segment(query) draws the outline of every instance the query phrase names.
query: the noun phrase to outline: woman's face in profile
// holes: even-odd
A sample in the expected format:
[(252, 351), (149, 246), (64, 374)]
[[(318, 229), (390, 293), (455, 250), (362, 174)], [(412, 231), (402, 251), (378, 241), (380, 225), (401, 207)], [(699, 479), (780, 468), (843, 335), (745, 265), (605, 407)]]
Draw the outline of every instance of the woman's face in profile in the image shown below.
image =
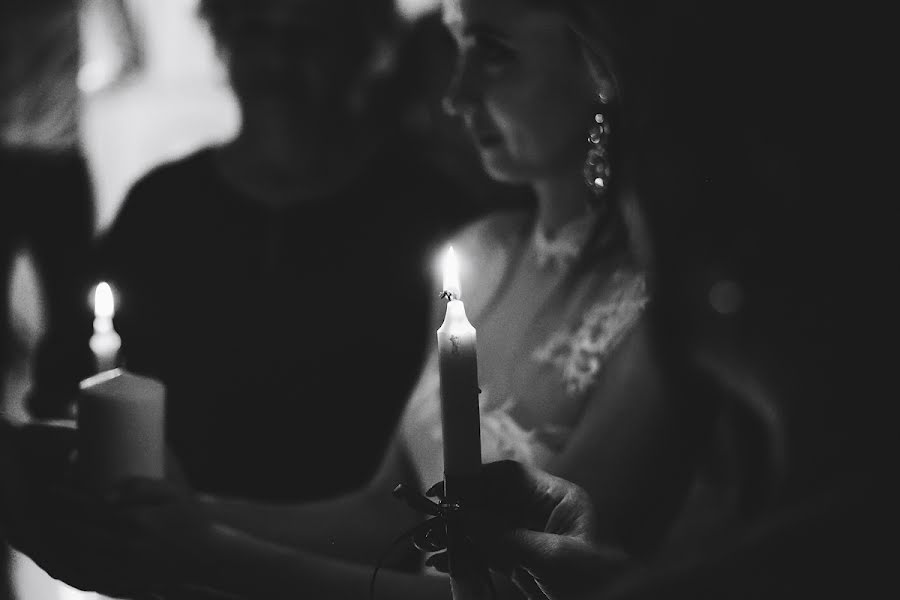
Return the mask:
[(457, 66), (445, 100), (447, 107), (461, 117), (475, 144), (488, 173), (498, 180), (521, 183), (536, 181), (580, 169), (587, 150), (586, 138), (595, 107), (592, 82), (577, 45), (562, 15), (552, 11), (540, 10), (523, 0), (443, 0), (443, 18), (456, 43), (458, 54)]

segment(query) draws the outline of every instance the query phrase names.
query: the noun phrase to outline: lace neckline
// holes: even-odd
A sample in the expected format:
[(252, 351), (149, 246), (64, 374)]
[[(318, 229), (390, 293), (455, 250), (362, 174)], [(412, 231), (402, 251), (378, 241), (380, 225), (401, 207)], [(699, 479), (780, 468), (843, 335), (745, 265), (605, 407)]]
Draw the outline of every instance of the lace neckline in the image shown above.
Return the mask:
[(535, 225), (531, 241), (531, 245), (534, 250), (538, 266), (542, 268), (549, 266), (555, 268), (564, 269), (571, 265), (584, 249), (587, 243), (598, 217), (597, 213), (592, 211), (583, 216), (568, 223), (561, 228), (552, 239), (547, 236), (539, 223)]

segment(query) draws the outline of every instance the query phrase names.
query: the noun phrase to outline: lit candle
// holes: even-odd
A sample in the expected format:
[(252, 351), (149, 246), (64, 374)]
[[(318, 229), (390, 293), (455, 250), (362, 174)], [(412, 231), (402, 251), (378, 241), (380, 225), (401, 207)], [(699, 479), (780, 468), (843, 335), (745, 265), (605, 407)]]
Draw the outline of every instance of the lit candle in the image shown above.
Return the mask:
[(94, 311), (95, 317), (93, 323), (94, 332), (89, 341), (89, 345), (94, 355), (98, 371), (106, 371), (115, 368), (117, 364), (118, 352), (121, 346), (121, 340), (114, 328), (112, 319), (114, 315), (114, 300), (111, 288), (106, 282), (102, 282), (95, 288), (94, 299)]
[(126, 477), (137, 476), (162, 479), (165, 474), (165, 440), (164, 436), (165, 386), (153, 378), (141, 376), (119, 369), (112, 369), (98, 374), (81, 382), (77, 413), (78, 467), (84, 484), (90, 489), (103, 490)]
[[(467, 506), (479, 503), (479, 477), (481, 465), (480, 422), (478, 398), (479, 394), (476, 349), (476, 331), (467, 318), (462, 300), (458, 265), (455, 254), (450, 246), (445, 257), (443, 272), (443, 297), (448, 300), (444, 322), (437, 331), (441, 400), (441, 411), (443, 438), (445, 491), (447, 501), (465, 511)], [(486, 585), (487, 573), (483, 565), (477, 565), (465, 547), (465, 537), (462, 525), (455, 512), (451, 512), (447, 522), (449, 567), (453, 600), (477, 600), (489, 597)]]
[(476, 354), (476, 330), (467, 319), (461, 295), (458, 264), (451, 246), (447, 252), (444, 263), (443, 297), (448, 299), (444, 322), (437, 331), (441, 398), (441, 407), (444, 453), (444, 469), (448, 495), (461, 496), (465, 494), (470, 481), (478, 476), (481, 465), (480, 428), (478, 397), (479, 393)]

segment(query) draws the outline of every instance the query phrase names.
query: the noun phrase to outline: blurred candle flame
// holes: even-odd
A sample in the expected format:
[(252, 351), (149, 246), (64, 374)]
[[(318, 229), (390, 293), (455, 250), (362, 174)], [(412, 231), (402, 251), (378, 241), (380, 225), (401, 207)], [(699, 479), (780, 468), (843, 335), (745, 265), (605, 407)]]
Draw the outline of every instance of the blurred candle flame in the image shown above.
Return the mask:
[(112, 290), (108, 283), (104, 282), (100, 282), (95, 289), (94, 302), (94, 311), (95, 317), (105, 319), (111, 319), (114, 315), (114, 300)]
[(89, 346), (94, 354), (98, 370), (102, 372), (116, 367), (118, 360), (118, 352), (121, 346), (121, 340), (113, 325), (114, 307), (114, 300), (112, 290), (108, 283), (100, 282), (95, 289), (94, 298), (94, 311), (95, 317), (93, 321), (94, 333), (89, 341)]

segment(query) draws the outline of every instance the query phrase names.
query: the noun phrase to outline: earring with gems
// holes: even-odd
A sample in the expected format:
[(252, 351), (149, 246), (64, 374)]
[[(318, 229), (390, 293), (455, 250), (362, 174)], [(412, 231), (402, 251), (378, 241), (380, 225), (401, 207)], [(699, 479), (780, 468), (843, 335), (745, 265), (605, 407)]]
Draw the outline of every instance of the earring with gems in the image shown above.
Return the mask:
[(598, 196), (604, 196), (609, 186), (611, 173), (609, 151), (610, 128), (605, 109), (609, 103), (609, 96), (601, 91), (597, 96), (599, 106), (593, 117), (593, 122), (589, 132), (588, 139), (590, 146), (584, 166), (583, 173), (586, 185)]

